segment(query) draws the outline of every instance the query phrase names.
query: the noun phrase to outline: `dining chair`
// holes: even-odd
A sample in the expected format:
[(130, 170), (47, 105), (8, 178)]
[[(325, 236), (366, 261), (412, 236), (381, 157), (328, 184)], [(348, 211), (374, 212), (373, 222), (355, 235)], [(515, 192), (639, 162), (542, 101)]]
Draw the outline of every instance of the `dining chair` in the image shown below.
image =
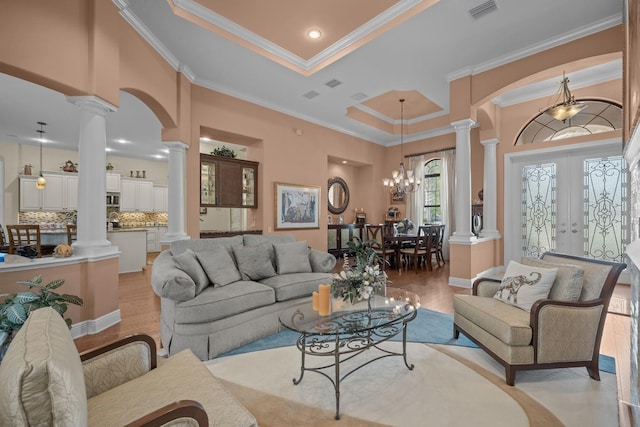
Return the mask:
[[(411, 263), (414, 267), (416, 274), (421, 264), (420, 259), (423, 259), (427, 266), (428, 271), (432, 271), (433, 268), (431, 260), (432, 256), (432, 249), (437, 238), (437, 230), (431, 226), (420, 226), (411, 247), (401, 247), (399, 251), (401, 256), (404, 258), (411, 259)], [(407, 267), (409, 264), (407, 261)]]
[(71, 246), (73, 242), (77, 241), (77, 225), (73, 224), (68, 224), (66, 228), (67, 233), (68, 245)]
[(388, 262), (395, 254), (395, 248), (390, 243), (385, 232), (384, 225), (374, 225), (366, 224), (366, 237), (369, 246), (374, 249), (376, 253), (381, 260), (382, 264), (382, 270), (384, 271)]
[(33, 247), (36, 251), (38, 259), (42, 256), (41, 247), (41, 238), (39, 225), (7, 225), (7, 232), (9, 236), (9, 253), (15, 255), (17, 248), (25, 246)]
[(2, 225), (0, 223), (0, 252), (3, 253), (8, 253), (9, 249), (9, 246), (8, 241), (3, 229)]
[(446, 225), (442, 224), (438, 226), (438, 237), (437, 241), (434, 246), (436, 258), (439, 267), (441, 261), (444, 266), (446, 263), (443, 256), (443, 246), (445, 231), (445, 226)]

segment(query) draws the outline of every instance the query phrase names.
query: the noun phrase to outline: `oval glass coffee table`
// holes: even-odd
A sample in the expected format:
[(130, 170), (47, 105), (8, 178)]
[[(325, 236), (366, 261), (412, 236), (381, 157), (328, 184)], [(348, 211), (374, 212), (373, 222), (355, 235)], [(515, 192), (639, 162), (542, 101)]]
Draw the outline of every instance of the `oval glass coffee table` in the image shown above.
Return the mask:
[[(313, 310), (311, 301), (299, 304), (283, 311), (280, 315), (280, 323), (287, 328), (300, 333), (296, 345), (301, 353), (300, 377), (293, 380), (294, 385), (300, 384), (306, 371), (317, 372), (329, 379), (334, 384), (336, 399), (336, 412), (335, 419), (339, 419), (339, 411), (340, 383), (355, 371), (377, 360), (393, 356), (400, 356), (409, 370), (415, 367), (407, 362), (406, 343), (407, 324), (417, 317), (417, 309), (420, 305), (419, 297), (414, 293), (402, 289), (388, 287), (385, 296), (375, 295), (368, 301), (361, 301), (353, 305), (340, 301), (333, 300), (331, 315), (321, 316)], [(368, 360), (344, 373), (339, 372), (341, 364), (370, 349), (380, 350), (380, 356)], [(378, 345), (402, 333), (402, 352), (391, 351)], [(329, 362), (318, 367), (308, 367), (305, 363), (306, 356), (331, 357)]]

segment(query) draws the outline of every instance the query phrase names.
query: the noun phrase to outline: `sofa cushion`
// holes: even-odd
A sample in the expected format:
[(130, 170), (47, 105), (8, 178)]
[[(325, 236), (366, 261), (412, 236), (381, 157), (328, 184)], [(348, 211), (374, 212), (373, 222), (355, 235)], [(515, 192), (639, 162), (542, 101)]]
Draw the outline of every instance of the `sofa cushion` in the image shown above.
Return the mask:
[(273, 246), (269, 243), (264, 243), (254, 247), (235, 246), (232, 248), (235, 259), (243, 280), (252, 280), (256, 281), (276, 275), (276, 272), (272, 263), (272, 258)]
[(234, 260), (232, 256), (225, 247), (217, 247), (210, 250), (197, 252), (197, 257), (205, 271), (208, 277), (214, 285), (220, 286), (224, 286), (242, 279), (240, 273), (237, 269)]
[(551, 287), (556, 277), (557, 268), (549, 269), (533, 266), (529, 266), (523, 265), (514, 261), (510, 261), (500, 285), (494, 297), (504, 303), (513, 305), (529, 312), (532, 305), (538, 300), (547, 298)]
[(260, 283), (249, 281), (239, 281), (227, 286), (221, 287), (208, 287), (201, 293), (191, 300), (175, 303), (175, 322), (181, 324), (193, 324), (210, 322), (221, 319), (257, 308), (275, 303), (275, 291), (270, 287)]
[(275, 297), (277, 301), (284, 301), (302, 297), (312, 296), (312, 292), (318, 290), (318, 285), (324, 283), (330, 283), (332, 279), (332, 274), (324, 273), (315, 273), (298, 273), (284, 274), (261, 280), (260, 283), (267, 285), (275, 290)]
[(521, 346), (530, 345), (532, 340), (532, 330), (530, 326), (530, 313), (491, 297), (483, 297), (468, 295), (459, 295), (454, 295), (454, 310), (456, 314), (464, 317), (474, 324), (497, 338), (504, 343), (513, 346)]
[(210, 425), (248, 427), (256, 425), (256, 420), (223, 386), (191, 351), (185, 350), (158, 364), (157, 368), (142, 376), (113, 389), (89, 399), (89, 426), (107, 425), (120, 426), (126, 425), (162, 406), (181, 400), (194, 400), (202, 404), (209, 418)]
[(268, 235), (248, 234), (243, 235), (243, 240), (244, 246), (257, 246), (264, 243), (290, 243), (296, 241), (295, 236), (291, 234), (276, 234)]
[(584, 273), (584, 269), (580, 266), (569, 264), (558, 264), (548, 263), (537, 258), (525, 257), (521, 260), (522, 265), (537, 266), (545, 268), (557, 268), (557, 274), (554, 282), (550, 290), (548, 298), (553, 300), (574, 302), (578, 301), (582, 290)]
[(151, 277), (151, 282), (153, 290), (158, 296), (176, 301), (182, 301), (189, 300), (195, 297), (196, 293), (196, 286), (192, 277), (184, 271), (179, 268), (169, 250), (160, 253), (153, 263)]
[(0, 425), (15, 425), (70, 426), (87, 425), (87, 402), (82, 365), (80, 358), (65, 322), (59, 314), (51, 308), (44, 308), (32, 312), (27, 320), (14, 338), (0, 366)]
[(197, 253), (197, 252), (205, 250), (210, 250), (216, 247), (223, 247), (230, 248), (233, 246), (242, 246), (243, 242), (243, 238), (240, 234), (236, 236), (207, 239), (188, 239), (175, 241), (171, 243), (171, 254), (176, 255), (182, 253), (188, 248)]
[(189, 275), (193, 279), (195, 287), (195, 295), (199, 294), (201, 291), (209, 285), (209, 278), (203, 269), (203, 267), (196, 256), (196, 253), (189, 249), (173, 257), (177, 267)]
[(331, 272), (335, 266), (337, 261), (335, 256), (327, 252), (311, 249), (310, 248), (309, 259), (313, 272), (320, 272), (324, 273)]
[(274, 243), (273, 246), (275, 254), (276, 265), (278, 274), (313, 272), (309, 260), (309, 248), (306, 241), (296, 241), (298, 242), (284, 243)]

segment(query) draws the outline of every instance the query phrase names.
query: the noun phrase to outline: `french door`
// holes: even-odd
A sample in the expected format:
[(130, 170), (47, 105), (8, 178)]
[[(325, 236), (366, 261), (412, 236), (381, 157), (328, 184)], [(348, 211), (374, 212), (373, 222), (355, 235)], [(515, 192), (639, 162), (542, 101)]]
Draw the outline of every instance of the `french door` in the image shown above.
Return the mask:
[(627, 190), (627, 169), (619, 143), (592, 144), (556, 150), (550, 153), (537, 150), (532, 154), (523, 154), (506, 159), (505, 178), (505, 266), (509, 259), (517, 260), (524, 255), (537, 257), (546, 251), (551, 251), (593, 258), (622, 262), (628, 233)]

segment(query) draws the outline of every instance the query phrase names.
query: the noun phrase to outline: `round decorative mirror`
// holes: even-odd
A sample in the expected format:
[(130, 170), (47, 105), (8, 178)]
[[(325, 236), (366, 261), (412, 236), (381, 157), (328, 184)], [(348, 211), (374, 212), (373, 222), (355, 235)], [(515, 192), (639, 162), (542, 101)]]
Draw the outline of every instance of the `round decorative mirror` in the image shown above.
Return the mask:
[(346, 209), (349, 202), (349, 189), (346, 183), (342, 178), (337, 177), (333, 177), (328, 180), (328, 210), (333, 214), (342, 214)]

